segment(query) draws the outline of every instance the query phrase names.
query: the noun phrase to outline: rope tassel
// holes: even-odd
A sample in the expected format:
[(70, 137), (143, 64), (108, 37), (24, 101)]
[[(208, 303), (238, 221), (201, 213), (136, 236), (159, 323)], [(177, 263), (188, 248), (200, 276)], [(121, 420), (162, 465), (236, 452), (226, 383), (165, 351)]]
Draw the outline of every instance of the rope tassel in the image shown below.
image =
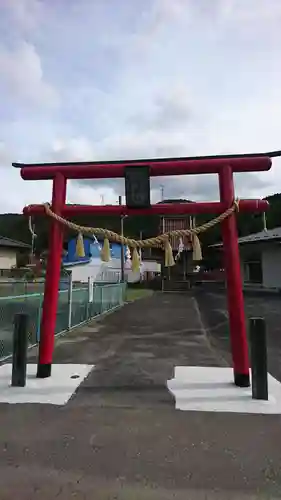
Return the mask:
[(135, 272), (139, 272), (140, 270), (140, 257), (136, 247), (133, 249), (132, 262), (132, 271)]
[(202, 251), (200, 241), (197, 235), (197, 234), (194, 233), (192, 237), (193, 251), (193, 257), (192, 255), (193, 261), (201, 261), (202, 259)]
[(79, 232), (77, 237), (76, 244), (76, 255), (81, 258), (85, 257), (84, 243), (83, 236), (81, 232)]
[(107, 238), (104, 239), (103, 247), (100, 254), (102, 262), (109, 262), (110, 260), (110, 248), (109, 239)]
[(175, 265), (172, 248), (170, 243), (168, 239), (167, 239), (164, 246), (165, 248), (165, 267), (171, 267)]

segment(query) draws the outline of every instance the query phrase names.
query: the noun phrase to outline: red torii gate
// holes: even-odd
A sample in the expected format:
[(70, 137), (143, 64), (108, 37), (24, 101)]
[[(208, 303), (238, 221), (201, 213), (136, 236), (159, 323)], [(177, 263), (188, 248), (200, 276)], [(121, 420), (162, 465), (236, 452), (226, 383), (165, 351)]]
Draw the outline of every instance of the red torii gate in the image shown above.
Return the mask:
[[(274, 153), (258, 154), (156, 159), (125, 161), (28, 164), (13, 163), (14, 167), (21, 168), (21, 177), (25, 180), (53, 180), (52, 209), (56, 214), (66, 217), (85, 214), (100, 215), (124, 215), (155, 214), (159, 215), (174, 214), (222, 213), (232, 206), (235, 198), (233, 176), (233, 172), (250, 172), (265, 171), (271, 168), (271, 156), (279, 156)], [(150, 176), (163, 176), (189, 174), (218, 174), (219, 180), (220, 201), (216, 202), (154, 205), (147, 209), (130, 209), (125, 206), (66, 205), (67, 179), (123, 178), (126, 166), (149, 166)], [(230, 332), (234, 377), (235, 384), (242, 387), (249, 386), (249, 362), (239, 253), (237, 233), (236, 218), (234, 214), (222, 222), (222, 229), (225, 263)], [(49, 252), (46, 275), (42, 316), (37, 377), (44, 378), (51, 376), (51, 371), (57, 310), (62, 248), (63, 244), (63, 227), (53, 218), (50, 223)], [(263, 212), (269, 207), (265, 200), (240, 200), (239, 207), (240, 212)], [(24, 208), (23, 213), (28, 216), (37, 215), (45, 215), (45, 208), (41, 205), (31, 205)]]

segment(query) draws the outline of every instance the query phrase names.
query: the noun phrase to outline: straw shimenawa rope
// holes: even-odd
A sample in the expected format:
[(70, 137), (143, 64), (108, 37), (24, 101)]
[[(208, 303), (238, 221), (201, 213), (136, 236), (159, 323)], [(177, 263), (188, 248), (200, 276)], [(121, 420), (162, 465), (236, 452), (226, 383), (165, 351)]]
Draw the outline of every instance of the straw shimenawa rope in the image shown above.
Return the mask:
[(45, 203), (44, 207), (47, 215), (57, 221), (61, 224), (78, 233), (86, 235), (92, 235), (101, 236), (113, 242), (120, 243), (135, 249), (140, 248), (146, 248), (153, 247), (164, 248), (171, 237), (181, 237), (197, 235), (210, 229), (223, 221), (235, 212), (239, 212), (239, 200), (235, 200), (231, 207), (217, 217), (202, 225), (191, 229), (183, 229), (167, 232), (155, 237), (142, 240), (137, 240), (120, 235), (110, 230), (102, 228), (84, 227), (86, 226), (79, 225), (60, 216), (51, 210), (49, 203)]

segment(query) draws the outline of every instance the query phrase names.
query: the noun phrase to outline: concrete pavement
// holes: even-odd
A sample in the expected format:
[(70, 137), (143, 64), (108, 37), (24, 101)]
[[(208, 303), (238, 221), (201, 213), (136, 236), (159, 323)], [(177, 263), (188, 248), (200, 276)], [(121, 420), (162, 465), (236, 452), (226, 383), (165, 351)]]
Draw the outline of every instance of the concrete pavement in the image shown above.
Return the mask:
[[(214, 317), (206, 312), (209, 297), (198, 301), (189, 294), (158, 293), (151, 297), (131, 303), (100, 321), (93, 322), (59, 339), (56, 346), (55, 363), (95, 363), (95, 368), (65, 407), (55, 407), (48, 405), (0, 405), (0, 500), (14, 497), (23, 499), (123, 499), (165, 500), (170, 499), (228, 499), (281, 498), (281, 448), (281, 416), (273, 416), (176, 411), (174, 399), (167, 389), (166, 382), (172, 377), (175, 365), (226, 366), (229, 359), (225, 337), (225, 313)], [(223, 299), (213, 299), (212, 306), (224, 312)], [(30, 362), (37, 360), (35, 350), (30, 357)]]

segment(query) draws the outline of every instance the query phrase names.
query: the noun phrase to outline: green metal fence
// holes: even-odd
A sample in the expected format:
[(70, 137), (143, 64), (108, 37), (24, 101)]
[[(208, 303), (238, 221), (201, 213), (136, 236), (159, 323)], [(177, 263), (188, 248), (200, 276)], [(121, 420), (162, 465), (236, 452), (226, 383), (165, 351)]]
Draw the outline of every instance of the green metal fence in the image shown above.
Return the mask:
[[(126, 288), (126, 283), (100, 284), (89, 283), (87, 287), (76, 288), (70, 283), (67, 289), (59, 291), (59, 295), (57, 317), (55, 333), (59, 334), (117, 307), (123, 305)], [(28, 314), (30, 319), (29, 324), (29, 336), (28, 334), (29, 345), (33, 345), (37, 343), (40, 337), (40, 324), (42, 311), (43, 297), (43, 292), (23, 295), (0, 297), (0, 360), (12, 354), (13, 334), (13, 323), (15, 314), (23, 312)]]

